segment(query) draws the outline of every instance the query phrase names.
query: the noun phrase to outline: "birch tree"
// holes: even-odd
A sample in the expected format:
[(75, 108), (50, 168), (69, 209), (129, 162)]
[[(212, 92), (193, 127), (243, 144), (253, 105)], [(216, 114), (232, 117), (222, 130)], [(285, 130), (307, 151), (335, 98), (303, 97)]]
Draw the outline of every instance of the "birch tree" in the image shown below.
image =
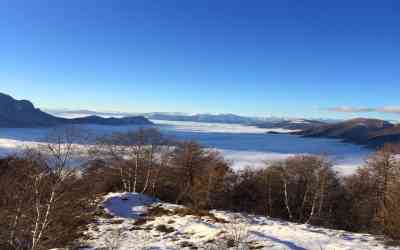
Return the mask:
[(104, 160), (108, 166), (118, 170), (120, 177), (122, 191), (129, 192), (139, 192), (143, 193), (147, 192), (154, 181), (151, 181), (156, 177), (157, 167), (162, 159), (160, 157), (162, 146), (165, 144), (164, 139), (160, 132), (156, 129), (152, 128), (143, 128), (125, 133), (117, 133), (99, 139), (95, 147), (90, 152), (92, 158)]
[(48, 143), (42, 144), (37, 148), (33, 148), (26, 151), (26, 158), (33, 162), (37, 162), (42, 166), (42, 170), (33, 176), (32, 188), (34, 200), (34, 220), (33, 224), (31, 245), (30, 249), (35, 250), (40, 248), (40, 244), (45, 235), (49, 225), (52, 221), (52, 214), (58, 202), (60, 201), (66, 190), (64, 185), (66, 181), (75, 175), (77, 171), (73, 167), (73, 162), (78, 159), (78, 149), (76, 143), (79, 137), (78, 131), (71, 127), (69, 128), (58, 129), (49, 134)]

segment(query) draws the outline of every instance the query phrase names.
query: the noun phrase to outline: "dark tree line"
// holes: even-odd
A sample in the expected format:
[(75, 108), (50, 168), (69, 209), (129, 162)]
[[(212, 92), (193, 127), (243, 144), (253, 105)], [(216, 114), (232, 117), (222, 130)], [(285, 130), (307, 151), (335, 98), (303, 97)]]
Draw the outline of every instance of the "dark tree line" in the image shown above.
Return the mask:
[(268, 164), (262, 169), (253, 169), (249, 168), (239, 171), (233, 171), (227, 161), (216, 151), (206, 149), (194, 141), (173, 141), (166, 139), (157, 129), (141, 129), (134, 132), (117, 134), (99, 139), (97, 143), (85, 149), (85, 160), (80, 161), (78, 171), (74, 160), (78, 155), (82, 157), (82, 148), (77, 147), (69, 133), (56, 137), (53, 143), (29, 150), (21, 155), (0, 160), (0, 249), (45, 249), (53, 247), (63, 247), (77, 239), (95, 214), (96, 203), (101, 195), (110, 192), (136, 192), (156, 196), (164, 201), (186, 205), (195, 210), (219, 209), (253, 213), (293, 221), (358, 232), (366, 232), (385, 235), (393, 239), (400, 239), (400, 165), (397, 157), (398, 147), (386, 146), (380, 150), (352, 175), (343, 177), (333, 170), (332, 163), (324, 157), (301, 155)]

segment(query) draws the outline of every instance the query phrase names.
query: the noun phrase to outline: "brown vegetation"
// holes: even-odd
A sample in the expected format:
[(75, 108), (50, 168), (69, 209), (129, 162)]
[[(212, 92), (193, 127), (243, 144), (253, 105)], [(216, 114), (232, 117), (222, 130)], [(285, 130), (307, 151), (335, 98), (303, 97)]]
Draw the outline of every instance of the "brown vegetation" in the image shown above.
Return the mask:
[(81, 232), (91, 219), (90, 213), (94, 200), (94, 196), (90, 189), (89, 183), (80, 178), (75, 169), (70, 165), (73, 158), (74, 144), (69, 139), (69, 135), (65, 134), (56, 138), (55, 142), (42, 148), (28, 150), (20, 157), (12, 157), (2, 160), (0, 167), (0, 249), (29, 249), (33, 250), (64, 246), (79, 237)]
[(205, 216), (222, 223), (207, 210), (216, 209), (253, 213), (301, 223), (306, 223), (359, 232), (382, 234), (393, 239), (400, 239), (400, 164), (396, 157), (397, 149), (393, 146), (387, 146), (378, 151), (367, 163), (351, 176), (341, 177), (332, 169), (332, 165), (325, 157), (309, 156), (297, 156), (281, 161), (268, 164), (264, 169), (246, 169), (236, 172), (232, 171), (228, 164), (218, 152), (207, 150), (194, 141), (174, 142), (168, 141), (155, 129), (143, 129), (128, 134), (118, 134), (99, 140), (98, 144), (90, 149), (90, 159), (82, 163), (82, 168), (78, 171), (71, 165), (75, 150), (73, 142), (69, 137), (58, 137), (55, 142), (45, 147), (27, 151), (23, 156), (4, 158), (0, 163), (0, 249), (29, 249), (34, 250), (65, 246), (80, 237), (80, 232), (94, 215), (99, 215), (96, 205), (96, 197), (107, 192), (118, 191), (138, 192), (156, 196), (164, 201), (185, 205), (189, 208), (170, 211), (156, 207), (149, 210), (147, 217), (167, 215), (196, 216)]

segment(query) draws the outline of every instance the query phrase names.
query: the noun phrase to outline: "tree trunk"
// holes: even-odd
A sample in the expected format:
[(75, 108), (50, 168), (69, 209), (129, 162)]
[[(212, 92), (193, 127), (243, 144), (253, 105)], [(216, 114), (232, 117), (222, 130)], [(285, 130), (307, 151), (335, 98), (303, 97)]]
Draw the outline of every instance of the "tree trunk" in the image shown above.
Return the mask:
[(133, 192), (136, 192), (137, 180), (138, 165), (139, 163), (139, 152), (137, 152), (136, 155), (135, 164), (134, 177)]
[[(53, 189), (51, 193), (51, 195), (47, 205), (46, 212), (43, 220), (42, 225), (36, 240), (36, 244), (35, 245), (37, 246), (41, 239), (43, 235), (43, 232), (46, 230), (49, 223), (49, 218), (51, 210), (52, 209), (55, 198), (55, 189)], [(34, 247), (33, 249), (35, 249)]]
[(308, 219), (305, 223), (308, 224), (309, 224), (309, 223), (313, 217), (314, 216), (316, 203), (318, 197), (318, 193), (317, 191), (314, 195), (312, 206), (309, 218)]
[(290, 220), (293, 220), (293, 216), (290, 208), (288, 195), (287, 188), (287, 183), (285, 179), (284, 182), (284, 198), (285, 204)]

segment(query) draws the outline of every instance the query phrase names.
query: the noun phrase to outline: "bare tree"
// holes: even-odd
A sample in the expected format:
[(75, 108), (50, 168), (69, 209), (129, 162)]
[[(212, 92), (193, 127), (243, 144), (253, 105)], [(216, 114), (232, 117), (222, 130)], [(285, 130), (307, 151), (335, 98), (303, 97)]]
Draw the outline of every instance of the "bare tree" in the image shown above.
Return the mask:
[(99, 139), (95, 147), (91, 149), (90, 153), (94, 159), (103, 159), (110, 167), (118, 169), (121, 182), (122, 190), (128, 192), (147, 192), (153, 182), (152, 179), (156, 178), (156, 166), (159, 166), (161, 160), (160, 156), (164, 142), (164, 140), (161, 134), (157, 129), (151, 128), (140, 128), (140, 129), (126, 133), (116, 133), (110, 136), (104, 137)]
[(155, 170), (153, 178), (151, 180), (151, 194), (154, 195), (157, 193), (158, 185), (160, 178), (161, 173), (169, 166), (172, 160), (173, 156), (174, 149), (173, 142), (166, 140), (165, 139), (162, 145), (159, 149), (159, 155), (158, 157), (159, 161), (158, 165)]
[(30, 239), (27, 239), (25, 236), (30, 234), (32, 224), (30, 220), (33, 200), (31, 187), (32, 177), (42, 170), (37, 167), (39, 166), (30, 165), (30, 162), (13, 157), (10, 157), (1, 161), (0, 168), (0, 249), (26, 249), (30, 243)]
[(331, 167), (332, 165), (326, 158), (317, 156), (295, 156), (283, 161), (272, 164), (272, 168), (276, 169), (280, 172), (280, 176), (282, 183), (282, 196), (289, 220), (301, 222), (309, 223), (317, 217), (321, 219), (327, 196), (332, 190), (331, 186), (338, 180), (336, 174)]
[(190, 199), (190, 192), (192, 191), (195, 184), (195, 178), (196, 174), (200, 169), (202, 160), (205, 154), (202, 148), (198, 143), (192, 141), (183, 142), (178, 144), (174, 151), (173, 164), (178, 173), (176, 174), (182, 178), (180, 186), (180, 191), (176, 199), (175, 203), (181, 203), (182, 199), (186, 198)]
[(289, 175), (286, 168), (281, 166), (280, 165), (281, 177), (283, 184), (283, 193), (285, 206), (290, 220), (293, 220), (293, 216), (292, 211), (290, 204), (288, 191), (289, 179)]
[(394, 199), (393, 193), (396, 193), (396, 188), (398, 184), (400, 176), (400, 162), (397, 155), (398, 151), (398, 147), (391, 145), (385, 145), (384, 147), (377, 151), (375, 155), (368, 160), (366, 169), (371, 173), (374, 179), (374, 186), (376, 199), (375, 216), (376, 221), (380, 224), (384, 233), (388, 234), (387, 229), (389, 227), (389, 223), (393, 206), (392, 206)]
[[(162, 147), (164, 146), (165, 142), (160, 132), (156, 129), (151, 128), (141, 131), (144, 135), (144, 140), (145, 144), (144, 151), (144, 159), (145, 179), (141, 193), (145, 193), (148, 189), (150, 185), (152, 177), (155, 179), (155, 174), (156, 170), (154, 170), (156, 165), (160, 166), (165, 163), (163, 157), (167, 157), (161, 154), (166, 152), (162, 152)], [(157, 162), (157, 157), (158, 159), (158, 165)]]
[[(35, 201), (35, 205), (34, 225), (32, 233), (32, 243), (31, 250), (38, 249), (41, 241), (51, 221), (51, 215), (58, 201), (59, 201), (65, 190), (63, 186), (66, 180), (76, 174), (76, 170), (73, 167), (73, 161), (77, 159), (78, 155), (78, 148), (76, 142), (79, 138), (79, 134), (77, 130), (73, 128), (64, 128), (53, 131), (49, 136), (49, 142), (44, 145), (40, 145), (37, 149), (31, 149), (26, 151), (26, 158), (36, 162), (40, 162), (44, 167), (42, 171), (33, 176), (33, 183), (32, 188)], [(48, 187), (48, 194), (44, 196), (43, 191), (44, 184)]]
[(128, 153), (125, 145), (128, 144), (125, 141), (126, 139), (124, 134), (119, 133), (115, 133), (109, 136), (105, 136), (98, 138), (95, 145), (89, 149), (89, 154), (93, 162), (97, 162), (102, 161), (109, 168), (117, 170), (119, 176), (121, 188), (122, 191), (130, 191), (129, 181), (128, 180), (126, 159), (128, 155)]

